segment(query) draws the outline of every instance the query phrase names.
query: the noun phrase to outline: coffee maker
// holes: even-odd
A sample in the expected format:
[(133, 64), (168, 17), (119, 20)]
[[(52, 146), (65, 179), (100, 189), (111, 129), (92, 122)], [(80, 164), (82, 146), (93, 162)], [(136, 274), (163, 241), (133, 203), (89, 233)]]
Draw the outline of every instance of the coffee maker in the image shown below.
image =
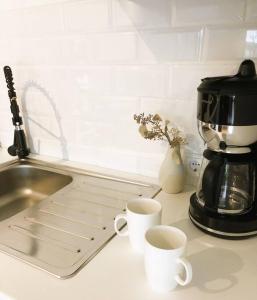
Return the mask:
[(203, 157), (197, 189), (190, 199), (189, 217), (197, 227), (210, 234), (220, 237), (234, 239), (245, 238), (257, 234), (257, 114), (257, 77), (254, 62), (250, 60), (246, 60), (241, 63), (238, 73), (233, 76), (228, 76), (204, 78), (198, 89), (197, 121), (199, 133), (207, 146), (203, 153)]

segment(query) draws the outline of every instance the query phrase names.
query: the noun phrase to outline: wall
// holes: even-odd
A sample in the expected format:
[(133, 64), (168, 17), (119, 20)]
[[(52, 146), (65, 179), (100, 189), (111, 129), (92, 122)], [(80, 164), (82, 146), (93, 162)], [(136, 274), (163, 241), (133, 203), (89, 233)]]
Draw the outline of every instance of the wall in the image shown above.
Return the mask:
[[(0, 9), (0, 62), (2, 66), (9, 64), (13, 69), (17, 91), (22, 108), (31, 146), (33, 152), (79, 161), (151, 176), (156, 176), (165, 151), (167, 147), (166, 143), (146, 141), (138, 135), (137, 126), (133, 120), (133, 114), (141, 112), (157, 112), (176, 123), (187, 133), (189, 142), (185, 150), (186, 157), (198, 157), (203, 146), (196, 129), (196, 89), (202, 77), (236, 73), (242, 58), (257, 58), (257, 1), (251, 0), (95, 0), (88, 1), (64, 0), (1, 0)], [(12, 141), (12, 127), (6, 88), (2, 72), (0, 76), (0, 142), (7, 147)]]

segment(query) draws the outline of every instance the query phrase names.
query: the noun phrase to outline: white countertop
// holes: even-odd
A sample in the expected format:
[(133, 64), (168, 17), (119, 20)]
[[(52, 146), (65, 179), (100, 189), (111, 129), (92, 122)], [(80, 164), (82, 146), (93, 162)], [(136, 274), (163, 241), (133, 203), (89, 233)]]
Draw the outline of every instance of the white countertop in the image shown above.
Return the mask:
[[(175, 291), (164, 294), (159, 294), (152, 291), (148, 285), (144, 275), (143, 260), (141, 255), (133, 253), (127, 238), (114, 237), (101, 252), (96, 255), (75, 277), (65, 280), (61, 280), (4, 254), (0, 252), (0, 264), (1, 268), (0, 281), (0, 299), (35, 300), (65, 299), (69, 300), (73, 299), (78, 300), (82, 299), (93, 300), (139, 300), (194, 299), (201, 300), (218, 299), (227, 299), (240, 300), (244, 297), (252, 299), (257, 292), (257, 237), (245, 240), (237, 241), (224, 240), (206, 235), (195, 227), (188, 218), (189, 197), (194, 190), (188, 186), (182, 194), (171, 195), (161, 192), (157, 197), (163, 205), (163, 223), (176, 226), (185, 231), (188, 237), (188, 258), (191, 262), (193, 267), (193, 281), (186, 287), (178, 287)], [(12, 159), (3, 149), (0, 153), (0, 163)], [(68, 165), (79, 166), (79, 164), (69, 162)], [(60, 161), (52, 159), (55, 163)], [(99, 167), (93, 169), (99, 171)]]

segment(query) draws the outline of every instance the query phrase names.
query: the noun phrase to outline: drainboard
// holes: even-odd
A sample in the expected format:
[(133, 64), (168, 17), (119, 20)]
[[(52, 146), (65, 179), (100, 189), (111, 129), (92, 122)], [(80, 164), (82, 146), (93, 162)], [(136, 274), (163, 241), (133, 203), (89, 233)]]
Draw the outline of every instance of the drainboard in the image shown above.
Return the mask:
[[(48, 172), (52, 172), (73, 178), (66, 185), (55, 192), (46, 196), (39, 195), (42, 200), (18, 213), (0, 222), (0, 250), (60, 278), (66, 278), (75, 274), (98, 253), (115, 234), (113, 226), (114, 217), (125, 210), (126, 203), (132, 199), (139, 196), (154, 197), (160, 189), (153, 185), (86, 172), (82, 170), (66, 167), (62, 167), (31, 159), (27, 159), (21, 162), (17, 161), (4, 165), (3, 169), (18, 167), (33, 167)], [(121, 222), (120, 227), (126, 224)]]

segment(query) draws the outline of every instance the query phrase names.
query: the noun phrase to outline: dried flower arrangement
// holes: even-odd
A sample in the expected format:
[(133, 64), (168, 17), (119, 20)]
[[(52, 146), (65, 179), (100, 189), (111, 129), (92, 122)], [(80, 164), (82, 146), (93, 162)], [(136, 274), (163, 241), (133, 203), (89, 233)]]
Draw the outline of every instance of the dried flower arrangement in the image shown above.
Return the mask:
[(139, 124), (140, 124), (139, 128), (139, 132), (145, 139), (154, 140), (162, 140), (167, 139), (168, 142), (171, 148), (174, 148), (181, 145), (186, 144), (186, 139), (182, 134), (182, 133), (179, 129), (175, 127), (170, 125), (170, 121), (166, 120), (163, 120), (158, 114), (152, 115), (154, 114), (148, 114), (146, 117), (144, 113), (141, 113), (137, 115), (135, 113), (134, 118), (134, 120)]

